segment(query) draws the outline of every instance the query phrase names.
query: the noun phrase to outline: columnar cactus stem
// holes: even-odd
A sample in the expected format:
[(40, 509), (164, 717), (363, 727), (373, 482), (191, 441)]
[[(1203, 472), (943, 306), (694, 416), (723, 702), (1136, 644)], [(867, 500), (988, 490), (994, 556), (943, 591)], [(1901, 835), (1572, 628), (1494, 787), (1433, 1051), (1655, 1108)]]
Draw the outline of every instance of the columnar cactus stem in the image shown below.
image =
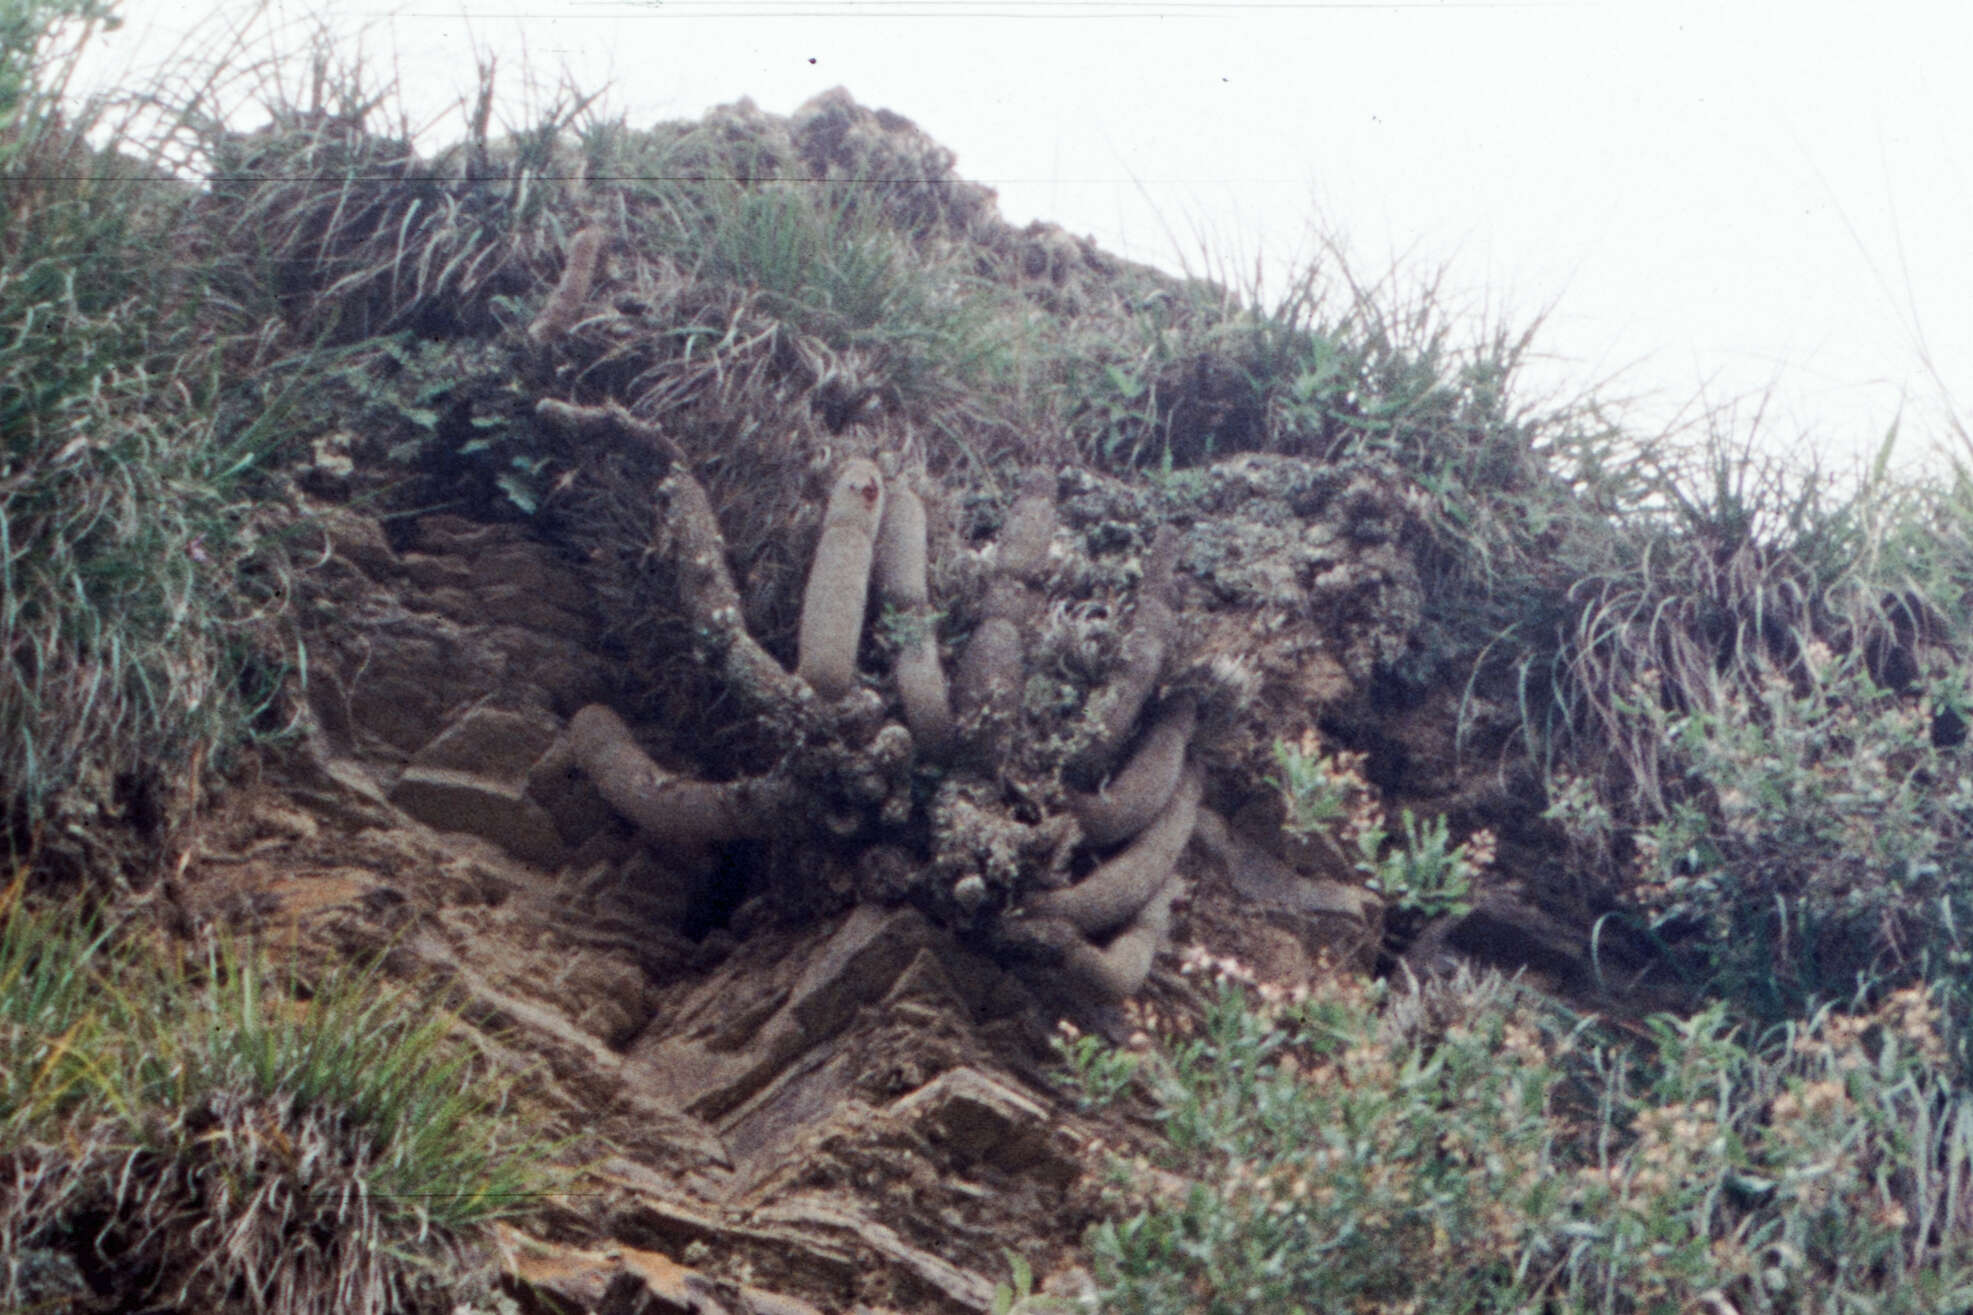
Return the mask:
[(1168, 935), (1172, 905), (1183, 887), (1176, 875), (1171, 875), (1137, 914), (1130, 924), (1102, 949), (1085, 942), (1071, 945), (1062, 964), (1069, 976), (1109, 1002), (1119, 1002), (1139, 992), (1148, 978), (1157, 951)]
[(1043, 469), (1028, 473), (1008, 517), (997, 550), (997, 563), (979, 623), (962, 654), (954, 682), (954, 704), (963, 732), (976, 738), (989, 760), (1000, 757), (1001, 740), (1015, 718), (1026, 657), (1022, 629), (1031, 623), (1039, 605), (1039, 588), (1055, 526), (1055, 476)]
[(786, 802), (784, 789), (766, 780), (750, 779), (726, 783), (708, 783), (667, 772), (642, 751), (617, 713), (601, 705), (589, 705), (577, 713), (565, 731), (564, 752), (589, 778), (609, 804), (661, 846), (674, 850), (707, 846), (772, 831)]
[(1082, 765), (1099, 768), (1111, 761), (1132, 732), (1145, 705), (1155, 689), (1176, 631), (1174, 575), (1180, 544), (1176, 530), (1168, 524), (1160, 527), (1153, 538), (1139, 590), (1132, 628), (1123, 648), (1124, 667), (1090, 703), (1097, 725), (1088, 749), (1081, 755)]
[(1093, 846), (1115, 845), (1139, 833), (1161, 813), (1179, 785), (1187, 749), (1197, 722), (1197, 700), (1188, 696), (1176, 699), (1162, 713), (1127, 764), (1102, 791), (1072, 795), (1068, 809), (1078, 818), (1085, 839)]
[(758, 711), (783, 715), (814, 705), (812, 687), (787, 671), (753, 639), (745, 627), (738, 593), (725, 558), (725, 543), (702, 485), (682, 468), (664, 480), (659, 491), (666, 504), (665, 524), (677, 559), (677, 578), (682, 602), (733, 691)]
[(1129, 923), (1165, 884), (1191, 835), (1203, 789), (1200, 772), (1187, 770), (1160, 817), (1128, 846), (1075, 885), (1037, 895), (1025, 906), (1032, 916), (1065, 919), (1087, 934), (1100, 935)]
[(857, 652), (865, 615), (870, 574), (885, 499), (882, 475), (874, 462), (858, 459), (845, 463), (831, 491), (821, 537), (812, 562), (801, 617), (797, 673), (822, 699), (832, 702), (845, 696), (855, 685)]
[(563, 273), (542, 309), (527, 328), (527, 338), (539, 347), (564, 334), (580, 320), (583, 307), (587, 303), (600, 255), (608, 236), (607, 229), (597, 225), (583, 227), (572, 239)]
[(543, 398), (536, 403), (535, 417), (549, 428), (582, 442), (621, 447), (640, 457), (659, 459), (661, 469), (685, 462), (684, 454), (660, 426), (637, 418), (619, 403), (611, 402), (600, 405), (581, 405), (554, 398)]
[(893, 672), (905, 713), (905, 720), (921, 752), (933, 759), (944, 757), (953, 735), (953, 719), (945, 676), (941, 666), (927, 580), (927, 528), (924, 504), (912, 489), (900, 482), (888, 498), (880, 528), (876, 562), (881, 596), (897, 615), (903, 631)]

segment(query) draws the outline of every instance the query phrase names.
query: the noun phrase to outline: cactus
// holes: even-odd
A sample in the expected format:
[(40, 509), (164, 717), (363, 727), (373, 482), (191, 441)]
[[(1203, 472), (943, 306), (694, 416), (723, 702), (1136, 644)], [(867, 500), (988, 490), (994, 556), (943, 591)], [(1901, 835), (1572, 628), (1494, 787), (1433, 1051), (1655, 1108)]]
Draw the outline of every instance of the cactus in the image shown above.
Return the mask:
[(1128, 923), (1163, 887), (1191, 836), (1202, 791), (1201, 775), (1195, 770), (1186, 772), (1156, 821), (1117, 854), (1073, 886), (1040, 894), (1027, 903), (1027, 911), (1033, 915), (1065, 919), (1085, 933), (1100, 935)]
[(564, 755), (588, 775), (608, 804), (664, 848), (685, 849), (723, 843), (771, 829), (786, 792), (771, 782), (749, 779), (716, 785), (668, 773), (639, 748), (621, 718), (605, 706), (591, 705), (579, 711), (566, 728), (563, 743), (549, 752)]
[(540, 347), (563, 335), (580, 320), (583, 307), (587, 303), (600, 255), (608, 237), (607, 229), (597, 225), (583, 227), (572, 239), (563, 274), (541, 310), (525, 332), (531, 344)]
[(875, 462), (859, 459), (846, 463), (835, 482), (829, 498), (822, 535), (813, 559), (802, 608), (797, 673), (825, 700), (841, 699), (855, 685), (856, 657), (865, 615), (870, 574), (884, 501), (883, 478)]
[(1064, 958), (1064, 968), (1069, 977), (1108, 1002), (1122, 1001), (1139, 992), (1147, 979), (1156, 954), (1168, 934), (1172, 907), (1183, 885), (1175, 875), (1169, 877), (1138, 912), (1128, 926), (1101, 949), (1086, 943), (1071, 945)]
[(700, 631), (702, 644), (719, 664), (729, 686), (756, 711), (801, 718), (804, 703), (814, 702), (813, 688), (782, 668), (745, 629), (738, 592), (725, 559), (725, 543), (702, 485), (682, 468), (663, 481), (659, 491), (667, 509), (665, 528), (675, 560), (680, 593), (685, 610)]
[[(836, 474), (804, 592), (794, 672), (786, 669), (747, 631), (720, 530), (702, 485), (680, 464), (660, 484), (663, 543), (672, 562), (679, 605), (700, 653), (781, 747), (778, 760), (756, 775), (718, 784), (665, 771), (644, 753), (618, 715), (597, 704), (579, 711), (550, 758), (580, 767), (610, 806), (659, 846), (680, 851), (751, 837), (840, 853), (852, 843), (895, 854), (901, 844), (930, 845), (929, 868), (943, 875), (953, 917), (994, 928), (1008, 949), (1044, 944), (1061, 972), (1102, 999), (1119, 999), (1139, 989), (1166, 934), (1180, 883), (1175, 872), (1201, 807), (1204, 774), (1186, 758), (1201, 715), (1195, 695), (1171, 697), (1140, 736), (1140, 722), (1161, 678), (1176, 629), (1173, 587), (1179, 540), (1168, 528), (1155, 535), (1119, 671), (1092, 700), (1080, 757), (1099, 776), (1135, 738), (1135, 749), (1101, 790), (1084, 793), (1008, 783), (1028, 670), (1028, 637), (1042, 618), (1056, 518), (1056, 476), (1031, 471), (1010, 509), (948, 696), (931, 609), (926, 508), (916, 492), (865, 458), (852, 458)], [(857, 657), (873, 575), (881, 598), (903, 624), (893, 673), (894, 703), (859, 680)], [(624, 431), (623, 419), (607, 408), (565, 408), (543, 416), (550, 423)], [(1078, 845), (1112, 852), (1078, 883), (1061, 885)], [(941, 764), (929, 801), (919, 766)], [(1046, 755), (1024, 772), (1049, 771)], [(795, 862), (776, 870), (813, 871)]]
[(1180, 782), (1187, 750), (1197, 723), (1197, 699), (1183, 695), (1165, 708), (1130, 760), (1105, 789), (1095, 793), (1071, 795), (1068, 807), (1080, 822), (1085, 840), (1094, 846), (1108, 846), (1129, 839), (1150, 824), (1166, 806)]
[(991, 761), (1004, 757), (1006, 737), (1016, 714), (1025, 658), (1022, 628), (1031, 625), (1039, 608), (1039, 586), (1055, 524), (1055, 480), (1047, 471), (1033, 471), (1025, 478), (1002, 532), (995, 574), (982, 607), (981, 618), (961, 657), (954, 683), (954, 704), (961, 728), (978, 757)]
[(921, 752), (933, 760), (942, 759), (951, 746), (953, 719), (945, 675), (940, 663), (927, 582), (927, 535), (925, 507), (915, 492), (900, 484), (886, 504), (879, 532), (877, 563), (881, 597), (900, 616), (905, 632), (893, 669), (907, 724)]
[(1176, 631), (1174, 576), (1180, 543), (1172, 526), (1163, 524), (1155, 534), (1148, 555), (1132, 629), (1124, 647), (1124, 668), (1092, 702), (1097, 727), (1078, 765), (1085, 767), (1111, 759), (1129, 736), (1157, 684)]

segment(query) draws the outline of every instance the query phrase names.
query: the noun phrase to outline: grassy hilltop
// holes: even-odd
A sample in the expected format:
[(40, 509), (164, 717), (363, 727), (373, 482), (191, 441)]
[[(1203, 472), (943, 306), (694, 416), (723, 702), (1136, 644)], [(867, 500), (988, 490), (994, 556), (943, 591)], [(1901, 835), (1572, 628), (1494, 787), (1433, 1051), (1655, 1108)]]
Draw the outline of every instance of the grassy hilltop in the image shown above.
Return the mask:
[[(860, 442), (900, 452), (977, 519), (1035, 468), (1084, 472), (1161, 509), (1203, 497), (1217, 464), (1249, 453), (1360, 473), (1404, 508), (1420, 621), (1400, 643), (1363, 642), (1354, 704), (1314, 730), (1262, 721), (1287, 830), (1326, 841), (1385, 905), (1387, 986), (1351, 976), (1285, 996), (1235, 962), (1192, 961), (1205, 1005), (1125, 1049), (1077, 1035), (1059, 1043), (1068, 1099), (1129, 1129), (1117, 1194), (1086, 1246), (1104, 1310), (1928, 1311), (1971, 1304), (1973, 777), (1966, 766), (1973, 492), (1966, 468), (1921, 485), (1784, 467), (1721, 419), (1689, 436), (1634, 435), (1592, 400), (1533, 406), (1515, 392), (1529, 336), (1473, 336), (1432, 304), (1313, 266), (1280, 299), (1133, 265), (1046, 224), (1015, 229), (908, 120), (825, 96), (788, 121), (736, 103), (695, 122), (633, 128), (584, 100), (503, 131), (490, 83), (462, 141), (426, 156), (391, 119), (389, 93), (326, 61), (310, 104), (268, 104), (266, 126), (241, 133), (168, 88), (85, 110), (60, 102), (66, 59), (110, 9), (96, 0), (22, 0), (0, 16), (0, 784), (0, 1307), (168, 1290), (157, 1309), (444, 1309), (490, 1296), (491, 1228), (552, 1178), (444, 1020), (364, 971), (301, 984), (230, 943), (185, 939), (157, 919), (212, 797), (298, 732), (310, 680), (307, 498), (515, 525), (584, 563), (612, 612), (605, 644), (702, 761), (727, 771), (751, 749), (697, 672), (675, 670), (677, 611), (651, 573), (650, 463), (695, 470), (749, 579), (748, 622), (777, 655), (791, 645), (802, 570), (783, 544), (817, 532), (811, 476)], [(1411, 991), (1397, 962), (1413, 936), (1456, 923), (1503, 873), (1577, 935), (1592, 966), (1620, 940), (1673, 986), (1627, 1010), (1621, 982), (1597, 982), (1597, 1013), (1469, 972)], [(1372, 731), (1422, 707), (1441, 708), (1468, 808)]]

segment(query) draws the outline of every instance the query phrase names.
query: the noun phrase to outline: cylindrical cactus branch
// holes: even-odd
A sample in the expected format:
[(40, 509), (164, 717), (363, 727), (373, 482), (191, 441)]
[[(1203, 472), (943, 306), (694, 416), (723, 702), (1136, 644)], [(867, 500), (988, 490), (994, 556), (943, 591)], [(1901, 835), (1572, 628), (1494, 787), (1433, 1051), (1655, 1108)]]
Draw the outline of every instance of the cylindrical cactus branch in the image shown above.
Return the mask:
[(882, 474), (874, 462), (858, 458), (845, 463), (831, 490), (820, 539), (811, 566), (800, 622), (797, 673), (824, 700), (834, 702), (855, 686), (856, 660), (866, 609), (869, 581), (885, 499)]
[(543, 398), (536, 403), (535, 416), (548, 428), (578, 441), (622, 448), (641, 459), (657, 458), (660, 472), (671, 465), (685, 463), (684, 454), (661, 426), (635, 417), (619, 403), (609, 402), (598, 405), (577, 404), (554, 398)]
[(588, 705), (574, 716), (565, 731), (563, 741), (551, 753), (564, 755), (588, 776), (611, 807), (666, 849), (684, 849), (724, 843), (744, 836), (766, 834), (774, 829), (787, 802), (786, 789), (766, 779), (747, 779), (726, 783), (708, 783), (670, 773), (654, 762), (636, 743), (620, 716), (603, 705)]
[(969, 737), (994, 739), (1011, 723), (1025, 666), (1025, 648), (1018, 625), (1009, 617), (988, 615), (979, 621), (962, 652), (954, 677), (953, 699), (956, 718)]
[(998, 573), (1030, 585), (1039, 585), (1045, 572), (1048, 553), (1056, 526), (1056, 475), (1046, 468), (1036, 468), (1025, 475), (998, 540), (996, 548)]
[(815, 702), (811, 686), (785, 670), (746, 630), (738, 593), (727, 564), (725, 543), (702, 485), (682, 467), (666, 478), (659, 488), (666, 505), (665, 524), (676, 557), (678, 586), (683, 604), (733, 692), (755, 711), (785, 715)]
[(1135, 617), (1123, 647), (1123, 669), (1091, 700), (1090, 709), (1096, 724), (1088, 747), (1078, 756), (1080, 768), (1099, 768), (1111, 761), (1131, 734), (1144, 707), (1156, 687), (1177, 628), (1174, 579), (1180, 543), (1177, 531), (1168, 523), (1157, 530), (1147, 556), (1144, 574), (1137, 592)]
[(1027, 902), (1026, 911), (1029, 916), (1064, 919), (1089, 935), (1101, 935), (1128, 924), (1165, 884), (1191, 836), (1204, 785), (1197, 767), (1186, 770), (1159, 817), (1122, 850), (1073, 886), (1041, 893)]
[(934, 614), (931, 610), (927, 577), (927, 517), (922, 499), (900, 480), (887, 499), (879, 531), (876, 565), (881, 597), (894, 613), (899, 628), (898, 651), (893, 672), (909, 728), (922, 754), (938, 759), (949, 749), (953, 733), (953, 718), (946, 679), (939, 658)]
[(1186, 752), (1198, 719), (1197, 698), (1184, 694), (1164, 708), (1124, 768), (1100, 792), (1072, 794), (1068, 806), (1081, 825), (1085, 839), (1094, 846), (1119, 844), (1142, 831), (1158, 817), (1177, 789), (1183, 772)]
[(1119, 1002), (1137, 994), (1147, 980), (1157, 952), (1168, 936), (1173, 903), (1181, 892), (1182, 882), (1172, 873), (1128, 925), (1101, 949), (1086, 942), (1070, 944), (1062, 966), (1070, 978), (1108, 1002)]
[(583, 307), (587, 303), (600, 255), (608, 237), (608, 230), (598, 224), (583, 227), (572, 239), (563, 273), (540, 312), (530, 324), (526, 332), (529, 340), (538, 347), (565, 333), (580, 320)]
[(1040, 602), (1040, 587), (1055, 526), (1055, 475), (1043, 468), (1026, 475), (998, 542), (995, 572), (981, 609), (981, 619), (960, 658), (954, 681), (954, 706), (963, 732), (984, 741), (989, 757), (997, 757), (996, 746), (1011, 727), (1018, 706), (1025, 663), (1025, 647), (1020, 631), (1031, 624)]

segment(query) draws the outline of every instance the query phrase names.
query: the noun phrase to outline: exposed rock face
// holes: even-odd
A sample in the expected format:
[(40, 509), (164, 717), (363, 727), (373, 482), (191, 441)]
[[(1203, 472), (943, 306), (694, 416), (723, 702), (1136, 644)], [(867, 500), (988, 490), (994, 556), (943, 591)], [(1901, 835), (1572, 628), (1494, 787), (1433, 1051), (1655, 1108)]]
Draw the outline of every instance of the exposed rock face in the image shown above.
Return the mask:
[(547, 1137), (574, 1136), (588, 1165), (578, 1192), (548, 1216), (556, 1236), (596, 1238), (587, 1247), (509, 1235), (509, 1267), (523, 1292), (629, 1310), (985, 1310), (1003, 1267), (999, 1247), (1082, 1217), (1080, 1143), (1036, 1073), (1041, 1051), (1032, 997), (1017, 980), (908, 908), (859, 907), (821, 927), (761, 931), (736, 950), (690, 943), (584, 905), (542, 873), (492, 849), (400, 823), (348, 832), (263, 797), (236, 800), (192, 884), (201, 915), (244, 919), (335, 955), (384, 954), (393, 970), (427, 985), (442, 984), (497, 1060), (521, 1076), (522, 1113)]

